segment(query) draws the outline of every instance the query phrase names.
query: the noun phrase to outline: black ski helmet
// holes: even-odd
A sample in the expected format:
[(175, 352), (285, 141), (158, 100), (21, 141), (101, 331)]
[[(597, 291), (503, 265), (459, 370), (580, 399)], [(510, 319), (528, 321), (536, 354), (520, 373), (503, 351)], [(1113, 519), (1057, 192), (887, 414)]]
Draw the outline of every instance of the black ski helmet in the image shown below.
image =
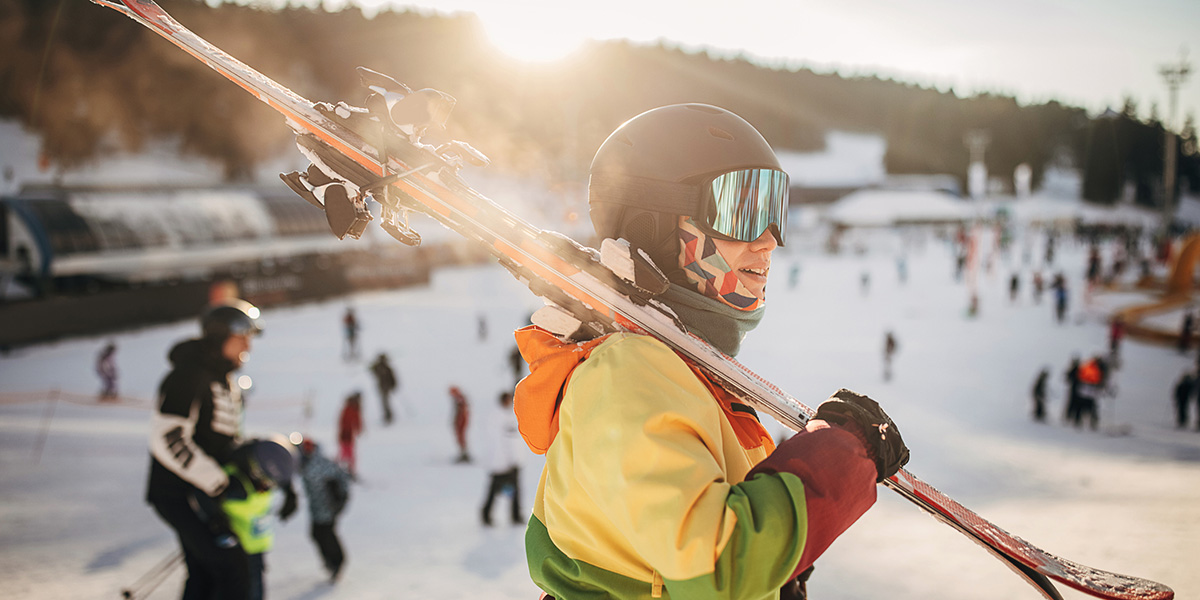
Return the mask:
[(600, 238), (625, 238), (633, 246), (644, 249), (659, 268), (668, 274), (677, 269), (679, 244), (676, 232), (678, 216), (698, 216), (701, 212), (705, 186), (716, 176), (737, 170), (758, 168), (782, 170), (775, 153), (762, 135), (744, 119), (726, 109), (704, 104), (678, 104), (657, 108), (640, 114), (621, 125), (601, 144), (591, 164), (588, 197), (593, 226)]
[(295, 447), (291, 442), (281, 436), (274, 436), (264, 439), (253, 439), (238, 447), (234, 454), (235, 464), (260, 488), (286, 484), (293, 476), (296, 462)]
[(234, 299), (211, 307), (201, 316), (201, 325), (202, 335), (204, 339), (222, 342), (232, 335), (248, 335), (255, 336), (262, 333), (262, 329), (259, 319), (260, 310), (245, 300)]

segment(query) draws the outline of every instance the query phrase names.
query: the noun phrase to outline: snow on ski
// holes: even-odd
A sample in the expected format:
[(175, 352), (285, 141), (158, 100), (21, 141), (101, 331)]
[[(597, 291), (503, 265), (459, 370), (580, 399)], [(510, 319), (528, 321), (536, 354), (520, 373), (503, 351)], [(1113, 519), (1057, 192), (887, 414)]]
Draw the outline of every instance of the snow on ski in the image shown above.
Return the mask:
[[(654, 335), (719, 379), (729, 391), (793, 429), (802, 429), (813, 411), (733, 359), (680, 328), (674, 315), (643, 289), (614, 272), (600, 260), (600, 253), (557, 233), (545, 231), (527, 223), (469, 187), (457, 174), (460, 166), (486, 161), (476, 150), (458, 141), (437, 148), (420, 142), (418, 135), (366, 130), (353, 125), (356, 113), (344, 105), (314, 104), (234, 58), (178, 23), (152, 0), (90, 0), (95, 3), (122, 12), (178, 46), (282, 114), (297, 135), (304, 155), (339, 164), (335, 171), (357, 173), (363, 185), (383, 207), (383, 228), (400, 241), (411, 244), (419, 243), (419, 236), (408, 228), (405, 216), (410, 210), (427, 214), (448, 228), (487, 247), (496, 259), (536, 295), (566, 310), (593, 333), (627, 330)], [(883, 484), (992, 553), (1049, 600), (1062, 600), (1050, 579), (1096, 597), (1117, 600), (1171, 600), (1175, 595), (1169, 587), (1152, 581), (1099, 570), (1056, 557), (1006, 532), (903, 469)]]

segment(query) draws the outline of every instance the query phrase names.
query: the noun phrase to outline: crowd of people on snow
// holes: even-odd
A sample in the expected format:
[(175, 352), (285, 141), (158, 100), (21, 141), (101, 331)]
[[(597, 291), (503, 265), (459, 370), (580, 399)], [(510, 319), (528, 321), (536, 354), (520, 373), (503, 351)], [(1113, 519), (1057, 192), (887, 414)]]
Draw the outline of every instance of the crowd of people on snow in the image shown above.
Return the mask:
[[(508, 357), (517, 386), (500, 392), (487, 459), (487, 480), (478, 518), (483, 526), (493, 526), (496, 501), (507, 497), (511, 522), (525, 525), (530, 573), (546, 600), (577, 597), (710, 597), (719, 594), (802, 600), (820, 554), (874, 504), (877, 484), (895, 475), (910, 457), (898, 427), (876, 401), (842, 388), (823, 401), (801, 433), (776, 442), (749, 408), (710, 375), (654, 337), (627, 332), (586, 337), (547, 307), (516, 333), (517, 346)], [(243, 438), (241, 389), (232, 381), (261, 329), (256, 307), (235, 298), (207, 309), (200, 319), (201, 335), (173, 346), (150, 433), (150, 470), (146, 500), (176, 535), (188, 573), (183, 598), (260, 599), (275, 520), (289, 520), (301, 503), (292, 480), (299, 477), (309, 515), (310, 534), (330, 581), (338, 581), (348, 558), (336, 529), (358, 475), (357, 441), (365, 429), (362, 391), (348, 393), (337, 416), (335, 460), (307, 435)], [(622, 124), (598, 150), (590, 171), (589, 203), (595, 231), (625, 263), (649, 267), (660, 302), (672, 309), (686, 329), (731, 357), (764, 315), (770, 254), (786, 239), (787, 177), (762, 134), (738, 116), (717, 107), (689, 104), (653, 109)], [(1101, 397), (1111, 393), (1124, 325), (1113, 321), (1108, 356), (1075, 357), (1063, 375), (1067, 387), (1064, 420), (1078, 428), (1098, 429)], [(456, 463), (472, 464), (467, 434), (472, 408), (463, 387), (447, 383)], [(400, 391), (400, 376), (383, 351), (366, 367), (379, 394), (383, 427), (395, 421), (391, 398)], [(546, 464), (529, 513), (522, 507), (519, 458), (527, 451), (545, 455)], [(1047, 288), (1054, 292), (1054, 320), (1065, 323), (1069, 297), (1066, 276), (1059, 270), (1048, 283), (1039, 269), (1029, 285), (1036, 303)], [(359, 317), (351, 306), (341, 319), (343, 360), (354, 363), (361, 357)], [(116, 397), (115, 345), (109, 344), (96, 360), (104, 398)], [(1052, 375), (1048, 366), (1036, 376), (1033, 393), (1035, 420), (1046, 421)], [(1183, 427), (1200, 378), (1189, 372), (1175, 389), (1179, 423)], [(975, 244), (961, 231), (957, 240), (956, 278), (973, 267)], [(891, 380), (899, 342), (890, 329), (883, 338), (884, 380)], [(1096, 245), (1086, 266), (1087, 294), (1106, 279)], [(1057, 238), (1051, 235), (1045, 247), (1045, 267), (1052, 268)], [(1021, 293), (1021, 277), (1014, 273), (1009, 280), (1010, 303)], [(488, 338), (486, 317), (479, 315), (476, 330), (480, 343)], [(754, 518), (771, 507), (772, 527), (759, 527)], [(1114, 278), (1138, 253), (1113, 261)], [(861, 273), (861, 294), (870, 293), (870, 273)], [(979, 315), (979, 295), (972, 293), (969, 315)], [(907, 279), (907, 262), (899, 260), (896, 269), (902, 283)], [(793, 265), (788, 287), (798, 284), (799, 266)], [(755, 219), (733, 218), (753, 206)], [(1180, 343), (1191, 348), (1190, 323)]]
[[(1151, 279), (1154, 264), (1167, 267), (1175, 259), (1181, 238), (1175, 231), (1171, 235), (1149, 234), (1140, 227), (1077, 224), (1074, 231), (1074, 242), (1087, 246), (1087, 253), (1082, 278), (1084, 286), (1083, 303), (1086, 308), (1098, 290), (1123, 283), (1143, 283)], [(1121, 366), (1121, 347), (1127, 331), (1127, 325), (1120, 313), (1111, 316), (1107, 323), (1108, 353), (1098, 353), (1085, 359), (1076, 354), (1062, 372), (1063, 422), (1078, 428), (1099, 429), (1101, 415), (1100, 405), (1107, 399), (1115, 399), (1117, 390), (1113, 375)], [(1050, 230), (1045, 237), (1044, 252), (1040, 268), (1033, 268), (1028, 276), (1033, 303), (1040, 304), (1046, 290), (1052, 293), (1053, 320), (1060, 325), (1067, 322), (1071, 296), (1068, 278), (1063, 270), (1054, 270), (1057, 249), (1063, 242), (1063, 233)], [(1196, 403), (1197, 427), (1200, 431), (1200, 353), (1195, 367), (1180, 376), (1173, 389), (1173, 404), (1178, 428), (1187, 427), (1191, 405)], [(1055, 379), (1049, 365), (1038, 370), (1031, 389), (1032, 417), (1037, 422), (1047, 422)], [(1174, 337), (1179, 353), (1184, 354), (1192, 351), (1196, 341), (1197, 315), (1194, 306), (1185, 306), (1180, 318), (1179, 330)], [(956, 280), (962, 281), (976, 250), (976, 242), (964, 227), (954, 237)], [(1009, 303), (1018, 303), (1022, 289), (1022, 275), (1019, 271), (1010, 273), (1008, 281)], [(979, 310), (977, 294), (969, 296), (968, 316), (976, 316)], [(1032, 254), (1027, 246), (1023, 261), (1030, 265)], [(983, 261), (985, 270), (992, 264), (990, 258)], [(1101, 248), (1107, 248), (1109, 256), (1106, 262)], [(885, 374), (889, 360), (885, 357)], [(1045, 275), (1052, 272), (1048, 283)]]
[[(1108, 354), (1097, 354), (1084, 360), (1077, 355), (1073, 357), (1062, 375), (1065, 386), (1063, 421), (1077, 428), (1099, 429), (1100, 404), (1105, 397), (1114, 398), (1117, 392), (1112, 373), (1121, 367), (1121, 349), (1127, 326), (1121, 314), (1117, 313), (1108, 319)], [(1093, 228), (1080, 228), (1079, 236), (1089, 244), (1084, 276), (1089, 296), (1100, 286), (1110, 285), (1123, 275), (1135, 256), (1142, 266), (1137, 278), (1144, 280), (1149, 276), (1151, 260), (1166, 265), (1172, 257), (1173, 247), (1169, 237), (1157, 237), (1153, 246), (1153, 254), (1143, 251), (1141, 230), (1133, 228)], [(1183, 373), (1173, 387), (1172, 397), (1176, 427), (1188, 427), (1190, 405), (1197, 403), (1196, 429), (1200, 431), (1200, 354), (1197, 354), (1195, 367)], [(1045, 367), (1036, 375), (1031, 392), (1033, 419), (1038, 422), (1046, 421), (1051, 382), (1051, 368)], [(1185, 306), (1174, 343), (1181, 354), (1190, 353), (1195, 338), (1196, 316), (1192, 306)], [(1106, 236), (1115, 237), (1109, 271), (1104, 269), (1099, 244)], [(1057, 273), (1051, 287), (1062, 295), (1066, 287), (1063, 273)], [(1056, 321), (1064, 321), (1065, 300), (1059, 295), (1056, 299)], [(1035, 273), (1035, 288), (1040, 287), (1040, 275)], [(1047, 262), (1051, 257), (1052, 243), (1048, 243)]]
[[(301, 501), (292, 480), (299, 478), (309, 516), (309, 535), (331, 583), (339, 579), (346, 561), (346, 551), (337, 532), (337, 522), (347, 506), (358, 471), (357, 441), (364, 431), (363, 393), (357, 390), (347, 394), (337, 415), (335, 456), (327, 455), (314, 438), (297, 433), (246, 439), (242, 431), (243, 392), (233, 375), (247, 361), (254, 337), (262, 332), (258, 309), (244, 300), (228, 299), (210, 306), (200, 317), (200, 336), (175, 344), (168, 354), (172, 368), (160, 383), (158, 403), (149, 438), (151, 458), (146, 500), (175, 534), (187, 574), (182, 597), (260, 600), (265, 596), (263, 574), (277, 523), (291, 519)], [(481, 524), (491, 527), (493, 505), (507, 498), (512, 524), (524, 524), (519, 470), (524, 443), (518, 432), (511, 388), (500, 394), (497, 416), (487, 415), (494, 430), (486, 456), (487, 478), (480, 513)], [(382, 425), (391, 425), (396, 419), (390, 400), (401, 381), (386, 352), (381, 352), (366, 368), (379, 393)], [(458, 448), (456, 462), (471, 463), (466, 440), (471, 405), (459, 386), (448, 387), (453, 405), (452, 433)], [(95, 369), (102, 382), (101, 401), (116, 398), (116, 343), (108, 342), (97, 356)], [(343, 358), (357, 360), (359, 321), (352, 308), (345, 312)], [(516, 381), (522, 377), (524, 362), (515, 346), (508, 359)], [(480, 340), (486, 339), (484, 317), (480, 315)], [(406, 403), (403, 414), (411, 416)]]
[[(1065, 391), (1063, 422), (1078, 428), (1086, 426), (1092, 430), (1097, 430), (1100, 422), (1100, 403), (1103, 396), (1114, 394), (1111, 384), (1111, 366), (1105, 357), (1097, 355), (1084, 360), (1077, 356), (1073, 357), (1063, 375)], [(1037, 375), (1032, 389), (1033, 409), (1032, 416), (1036, 422), (1046, 422), (1051, 372), (1048, 367), (1044, 367)]]

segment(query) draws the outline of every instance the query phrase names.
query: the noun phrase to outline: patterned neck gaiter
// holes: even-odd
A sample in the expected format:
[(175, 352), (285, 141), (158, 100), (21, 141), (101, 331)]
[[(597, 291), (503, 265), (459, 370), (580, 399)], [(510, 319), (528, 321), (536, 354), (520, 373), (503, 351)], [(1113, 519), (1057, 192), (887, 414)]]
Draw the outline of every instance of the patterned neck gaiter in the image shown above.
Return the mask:
[(736, 274), (719, 253), (711, 238), (700, 229), (690, 217), (685, 217), (678, 230), (682, 248), (679, 256), (680, 266), (690, 283), (703, 295), (717, 300), (727, 305), (742, 311), (752, 311), (765, 305), (765, 299), (758, 299), (741, 283)]

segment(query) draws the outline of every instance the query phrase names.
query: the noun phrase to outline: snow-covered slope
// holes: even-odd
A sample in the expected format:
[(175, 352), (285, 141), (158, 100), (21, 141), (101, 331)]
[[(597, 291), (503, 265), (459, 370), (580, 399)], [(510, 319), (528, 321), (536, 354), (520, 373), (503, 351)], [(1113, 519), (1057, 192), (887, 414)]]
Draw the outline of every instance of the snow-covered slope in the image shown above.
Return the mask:
[[(888, 407), (913, 451), (910, 470), (999, 525), (1054, 553), (1086, 564), (1163, 581), (1185, 598), (1200, 598), (1200, 571), (1194, 567), (1200, 536), (1200, 432), (1175, 430), (1169, 400), (1174, 381), (1195, 357), (1126, 340), (1115, 397), (1102, 400), (1100, 432), (1062, 426), (1062, 374), (1072, 353), (1088, 355), (1106, 350), (1105, 297), (1083, 306), (1083, 249), (1062, 243), (1058, 255), (1073, 288), (1069, 323), (1054, 323), (1049, 295), (1034, 304), (1020, 251), (978, 275), (980, 314), (967, 319), (967, 284), (954, 282), (950, 250), (933, 238), (919, 244), (906, 242), (907, 283), (899, 283), (895, 254), (846, 256), (776, 253), (768, 315), (743, 346), (741, 361), (812, 405), (843, 385), (871, 395)], [(540, 303), (496, 266), (439, 271), (427, 288), (361, 295), (335, 302), (269, 311), (245, 373), (254, 379), (246, 425), (251, 433), (303, 431), (332, 447), (334, 423), (342, 398), (354, 389), (364, 390), (367, 431), (359, 446), (361, 479), (340, 528), (349, 557), (338, 585), (325, 584), (303, 509), (279, 530), (276, 548), (268, 555), (267, 590), (272, 599), (419, 598), (533, 600), (538, 595), (525, 570), (521, 527), (482, 528), (478, 519), (487, 480), (486, 447), (497, 394), (513, 382), (507, 363), (512, 330)], [(86, 396), (99, 389), (91, 361), (108, 338), (82, 339), (26, 349), (0, 358), (0, 587), (9, 598), (112, 598), (176, 547), (169, 531), (142, 501), (147, 462), (144, 437), (154, 390), (166, 369), (165, 352), (172, 342), (193, 334), (193, 323), (179, 324), (116, 335), (124, 405), (100, 405)], [(815, 599), (1035, 599), (1037, 594), (982, 550), (881, 488), (879, 503), (820, 559), (810, 589)], [(379, 351), (389, 352), (402, 380), (398, 422), (385, 428), (365, 364)], [(472, 404), (470, 439), (476, 462), (456, 466), (447, 387), (462, 386)], [(1031, 422), (1029, 388), (1043, 365), (1052, 368), (1051, 423)], [(341, 360), (340, 317), (353, 304), (362, 323), (363, 362)], [(883, 336), (890, 328), (900, 341), (892, 381), (882, 379)], [(521, 478), (526, 511), (536, 485), (541, 461), (529, 454)], [(1010, 272), (1021, 272), (1025, 284), (1016, 303), (1007, 298)], [(152, 598), (177, 597), (182, 578), (177, 572)], [(488, 336), (479, 340), (478, 315), (486, 317)], [(798, 268), (798, 286), (788, 287), (793, 264)], [(62, 390), (58, 401), (44, 401), (51, 389)]]

